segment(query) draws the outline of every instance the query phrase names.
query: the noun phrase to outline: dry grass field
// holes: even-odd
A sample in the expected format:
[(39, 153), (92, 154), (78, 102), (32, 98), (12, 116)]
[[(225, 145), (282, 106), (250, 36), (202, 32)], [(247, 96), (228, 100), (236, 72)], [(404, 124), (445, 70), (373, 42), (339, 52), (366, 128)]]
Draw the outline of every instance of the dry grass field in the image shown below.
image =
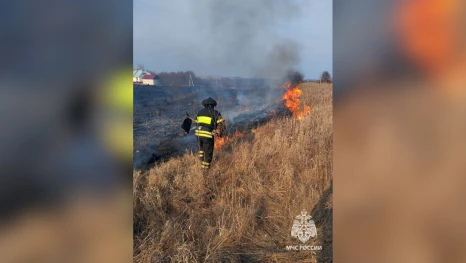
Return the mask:
[[(134, 236), (134, 262), (332, 262), (332, 148), (333, 144), (332, 123), (332, 86), (328, 84), (304, 83), (299, 87), (302, 91), (301, 103), (310, 106), (312, 112), (301, 120), (291, 117), (278, 117), (215, 151), (213, 165), (208, 173), (203, 174), (195, 153), (172, 159), (149, 170), (135, 173), (133, 180)], [(310, 239), (305, 245), (322, 246), (323, 251), (286, 251), (286, 245), (303, 245), (300, 241), (290, 236), (293, 220), (305, 208), (312, 216), (317, 228), (317, 237)]]

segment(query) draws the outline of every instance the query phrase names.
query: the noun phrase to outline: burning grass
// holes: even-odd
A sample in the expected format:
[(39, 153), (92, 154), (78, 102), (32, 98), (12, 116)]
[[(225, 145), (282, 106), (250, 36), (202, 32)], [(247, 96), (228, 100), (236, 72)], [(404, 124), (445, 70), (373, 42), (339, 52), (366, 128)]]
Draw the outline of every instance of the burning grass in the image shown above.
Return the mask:
[(302, 90), (300, 89), (299, 85), (293, 86), (291, 82), (288, 81), (282, 85), (282, 88), (286, 89), (286, 91), (282, 98), (285, 102), (285, 106), (289, 109), (293, 116), (299, 120), (303, 119), (303, 117), (310, 114), (311, 113), (311, 109), (308, 105), (303, 105), (303, 109), (301, 109), (301, 100), (300, 98), (302, 94)]
[[(332, 171), (332, 98), (331, 85), (307, 83), (300, 85), (300, 102), (313, 108), (312, 114), (302, 116), (301, 121), (294, 117), (277, 118), (247, 134), (241, 135), (241, 140), (225, 137), (230, 146), (215, 150), (213, 166), (207, 174), (203, 174), (195, 153), (172, 159), (148, 171), (134, 174), (133, 206), (134, 210), (134, 262), (315, 262), (330, 262), (332, 257), (332, 192), (330, 183)], [(286, 251), (285, 246), (302, 244), (289, 236), (293, 221), (303, 208), (309, 211), (316, 223), (318, 236), (304, 245), (323, 245), (323, 251), (304, 251), (294, 252)]]
[(219, 149), (233, 141), (235, 138), (239, 138), (243, 136), (244, 134), (238, 131), (234, 134), (230, 136), (218, 137), (215, 138), (214, 150), (215, 150)]

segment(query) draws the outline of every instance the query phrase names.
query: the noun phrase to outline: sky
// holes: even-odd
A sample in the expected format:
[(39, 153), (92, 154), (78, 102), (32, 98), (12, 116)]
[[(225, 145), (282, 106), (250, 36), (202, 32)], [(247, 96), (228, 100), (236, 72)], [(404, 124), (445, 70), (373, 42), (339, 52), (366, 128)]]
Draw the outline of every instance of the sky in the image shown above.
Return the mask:
[(332, 0), (200, 0), (196, 1), (186, 0), (134, 0), (133, 29), (133, 66), (143, 65), (147, 69), (157, 72), (178, 71), (190, 70), (199, 76), (262, 77), (281, 78), (289, 68), (301, 71), (307, 79), (316, 79), (324, 69), (332, 73)]

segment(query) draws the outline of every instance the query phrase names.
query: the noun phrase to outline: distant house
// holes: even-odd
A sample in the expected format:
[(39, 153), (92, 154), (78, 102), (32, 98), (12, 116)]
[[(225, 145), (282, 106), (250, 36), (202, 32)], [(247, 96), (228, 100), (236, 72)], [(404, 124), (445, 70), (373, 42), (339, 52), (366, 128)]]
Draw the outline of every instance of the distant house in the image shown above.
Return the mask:
[(139, 69), (137, 70), (133, 70), (133, 82), (142, 82), (142, 79), (144, 75), (150, 74), (150, 73), (144, 70)]
[(147, 74), (142, 77), (142, 81), (143, 85), (159, 85), (160, 83), (158, 75), (154, 74)]

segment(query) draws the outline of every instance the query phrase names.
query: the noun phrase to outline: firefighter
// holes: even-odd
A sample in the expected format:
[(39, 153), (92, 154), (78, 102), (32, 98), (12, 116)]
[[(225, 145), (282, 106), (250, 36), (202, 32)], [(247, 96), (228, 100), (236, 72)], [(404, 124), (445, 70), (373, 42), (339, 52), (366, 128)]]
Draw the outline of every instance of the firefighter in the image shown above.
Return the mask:
[(225, 121), (222, 117), (220, 113), (213, 108), (218, 104), (215, 100), (209, 97), (209, 98), (202, 101), (203, 109), (198, 112), (196, 121), (198, 125), (195, 130), (195, 134), (198, 138), (199, 148), (198, 156), (201, 162), (201, 168), (205, 169), (209, 169), (212, 161), (213, 155), (215, 136), (222, 137), (225, 130)]

